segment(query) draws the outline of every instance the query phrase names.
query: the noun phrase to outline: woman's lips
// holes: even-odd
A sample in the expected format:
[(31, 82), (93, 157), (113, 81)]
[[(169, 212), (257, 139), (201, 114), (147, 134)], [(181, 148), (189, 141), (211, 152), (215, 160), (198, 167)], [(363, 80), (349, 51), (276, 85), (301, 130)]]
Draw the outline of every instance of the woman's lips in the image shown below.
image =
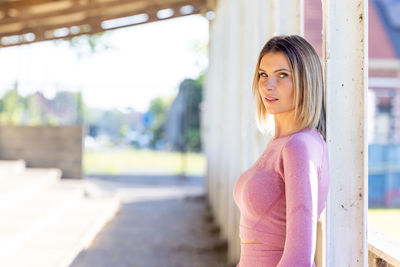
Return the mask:
[(267, 103), (273, 103), (278, 101), (278, 99), (274, 98), (268, 98), (266, 97), (265, 99)]

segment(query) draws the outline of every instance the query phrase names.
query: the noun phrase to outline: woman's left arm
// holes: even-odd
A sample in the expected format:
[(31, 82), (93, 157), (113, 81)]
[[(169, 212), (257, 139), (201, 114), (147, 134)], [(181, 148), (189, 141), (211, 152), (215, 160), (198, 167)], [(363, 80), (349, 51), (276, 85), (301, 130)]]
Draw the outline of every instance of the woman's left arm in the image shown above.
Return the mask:
[(313, 267), (316, 242), (316, 236), (318, 197), (318, 172), (315, 160), (316, 156), (312, 154), (310, 147), (304, 139), (296, 138), (292, 138), (287, 143), (282, 151), (286, 204), (286, 237), (283, 255), (277, 266), (278, 267)]

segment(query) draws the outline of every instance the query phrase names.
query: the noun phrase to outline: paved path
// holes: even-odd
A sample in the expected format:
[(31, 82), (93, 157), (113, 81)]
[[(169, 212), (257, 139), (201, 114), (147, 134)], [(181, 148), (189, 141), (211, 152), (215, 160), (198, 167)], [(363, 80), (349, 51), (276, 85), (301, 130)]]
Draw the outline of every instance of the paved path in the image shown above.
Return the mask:
[(225, 267), (230, 266), (225, 263), (226, 253), (226, 245), (218, 239), (213, 225), (206, 220), (206, 206), (204, 194), (204, 179), (197, 177), (193, 177), (185, 179), (173, 176), (149, 176), (145, 177), (125, 176), (98, 176), (86, 178), (95, 185), (93, 190), (109, 194), (115, 194), (121, 198), (122, 204), (120, 211), (114, 219), (102, 231), (89, 249), (83, 252), (76, 258), (70, 267), (123, 267), (127, 266), (150, 267), (162, 266), (167, 267)]

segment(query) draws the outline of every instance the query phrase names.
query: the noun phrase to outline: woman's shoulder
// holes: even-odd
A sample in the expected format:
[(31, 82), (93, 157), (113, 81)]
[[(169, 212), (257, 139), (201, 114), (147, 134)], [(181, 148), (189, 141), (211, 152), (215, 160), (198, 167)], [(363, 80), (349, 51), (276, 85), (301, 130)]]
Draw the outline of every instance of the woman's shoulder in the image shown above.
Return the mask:
[(325, 142), (322, 136), (316, 128), (308, 129), (310, 128), (306, 128), (292, 134), (287, 138), (286, 145), (299, 146), (315, 145), (313, 144), (316, 143), (322, 144)]
[(308, 156), (315, 155), (321, 155), (325, 149), (326, 144), (324, 140), (316, 128), (311, 129), (307, 128), (297, 132), (289, 136), (284, 144), (283, 143), (282, 151), (285, 154), (304, 155), (302, 156), (310, 155)]

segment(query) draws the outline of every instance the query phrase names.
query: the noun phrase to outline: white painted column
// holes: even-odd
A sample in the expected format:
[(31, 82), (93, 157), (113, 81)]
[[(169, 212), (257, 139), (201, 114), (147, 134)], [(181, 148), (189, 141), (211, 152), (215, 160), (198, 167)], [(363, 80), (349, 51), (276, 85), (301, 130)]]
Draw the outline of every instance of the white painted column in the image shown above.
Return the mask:
[(221, 111), (221, 106), (223, 106), (223, 79), (220, 77), (224, 67), (223, 64), (223, 58), (224, 40), (223, 36), (224, 26), (224, 16), (221, 2), (218, 2), (216, 13), (216, 38), (218, 45), (217, 53), (214, 55), (215, 67), (215, 83), (212, 90), (220, 89), (215, 92), (215, 100), (213, 110), (214, 114), (219, 114), (214, 117), (215, 148), (213, 152), (215, 165), (215, 179), (214, 204), (213, 208), (215, 217), (215, 221), (220, 227), (223, 222), (222, 205), (223, 204), (222, 193), (224, 184), (223, 183), (222, 167), (223, 163), (222, 156), (223, 148), (223, 144), (220, 136), (222, 129), (221, 121), (223, 121), (224, 115), (223, 110)]
[(278, 8), (277, 29), (277, 34), (281, 35), (282, 34), (297, 34), (303, 36), (304, 34), (304, 0), (273, 0), (274, 3), (278, 5), (277, 10)]
[(241, 94), (240, 87), (241, 65), (241, 56), (242, 48), (240, 44), (243, 39), (241, 35), (242, 31), (238, 30), (241, 26), (241, 8), (242, 2), (238, 0), (223, 0), (218, 2), (215, 19), (211, 28), (210, 47), (210, 63), (208, 76), (207, 91), (209, 96), (207, 102), (212, 108), (209, 117), (213, 134), (210, 149), (208, 156), (211, 177), (210, 186), (212, 198), (212, 211), (221, 230), (220, 237), (228, 241), (228, 259), (231, 263), (235, 263), (239, 260), (240, 252), (240, 243), (238, 231), (238, 219), (240, 214), (233, 199), (233, 186), (240, 174), (241, 146), (240, 134)]
[(239, 212), (233, 198), (233, 191), (234, 185), (240, 173), (241, 156), (242, 150), (240, 136), (241, 123), (240, 116), (242, 109), (241, 101), (242, 97), (242, 92), (240, 85), (242, 68), (241, 55), (243, 52), (242, 42), (244, 33), (243, 26), (242, 5), (244, 1), (238, 0), (229, 0), (227, 7), (229, 18), (229, 23), (226, 29), (228, 36), (228, 41), (225, 47), (227, 54), (225, 62), (227, 71), (224, 79), (227, 83), (227, 93), (225, 96), (227, 103), (226, 107), (228, 116), (225, 122), (228, 134), (225, 137), (226, 142), (228, 143), (226, 153), (228, 157), (227, 176), (229, 183), (227, 198), (228, 202), (228, 217), (226, 222), (228, 234), (228, 261), (233, 264), (239, 260), (238, 250), (238, 227), (236, 220)]
[(218, 137), (219, 141), (219, 147), (218, 156), (220, 163), (218, 167), (220, 168), (218, 175), (221, 186), (217, 196), (219, 199), (219, 205), (218, 209), (219, 215), (219, 224), (221, 228), (221, 237), (228, 240), (228, 230), (227, 226), (229, 201), (228, 194), (230, 194), (229, 189), (229, 179), (228, 175), (229, 161), (228, 163), (229, 157), (227, 150), (229, 143), (229, 134), (227, 130), (227, 123), (229, 116), (227, 109), (229, 102), (227, 98), (229, 95), (229, 90), (227, 76), (228, 78), (228, 62), (229, 52), (227, 48), (227, 45), (229, 41), (229, 33), (227, 30), (230, 26), (230, 16), (228, 6), (230, 0), (220, 0), (218, 3), (219, 10), (218, 10), (221, 22), (221, 26), (219, 36), (221, 40), (221, 48), (220, 55), (217, 55), (220, 61), (220, 70), (219, 74), (220, 85), (214, 89), (219, 91), (219, 104), (217, 112), (215, 115), (220, 120)]
[(224, 82), (221, 76), (224, 68), (223, 56), (224, 46), (224, 40), (223, 36), (224, 30), (224, 17), (223, 12), (224, 10), (219, 3), (216, 10), (215, 18), (212, 22), (210, 30), (209, 68), (207, 74), (207, 82), (206, 86), (207, 96), (208, 117), (210, 128), (210, 138), (207, 142), (208, 152), (207, 156), (208, 166), (209, 184), (210, 192), (208, 193), (215, 222), (223, 229), (225, 223), (223, 210), (226, 197), (222, 193), (224, 189), (223, 160), (223, 140), (221, 136), (223, 130), (222, 125), (225, 115), (223, 107), (224, 102), (223, 97)]
[(203, 91), (204, 95), (202, 106), (202, 139), (203, 150), (206, 156), (207, 162), (206, 184), (208, 204), (212, 207), (212, 212), (215, 212), (216, 197), (217, 177), (216, 172), (217, 162), (215, 156), (215, 147), (217, 146), (216, 139), (216, 131), (215, 129), (216, 123), (214, 114), (217, 103), (216, 92), (212, 89), (216, 87), (217, 77), (216, 57), (214, 55), (218, 54), (218, 40), (217, 36), (218, 24), (216, 20), (211, 20), (209, 27), (209, 32), (210, 36), (209, 41), (209, 64), (205, 78), (205, 82)]
[(254, 37), (257, 43), (257, 56), (266, 42), (274, 35), (275, 35), (278, 29), (277, 27), (278, 23), (278, 0), (256, 0), (258, 8), (253, 12), (257, 12), (254, 17), (257, 18), (256, 26), (257, 30), (257, 36)]
[(261, 28), (265, 29), (268, 27), (268, 23), (266, 19), (268, 16), (270, 11), (264, 8), (267, 0), (252, 0), (245, 4), (244, 3), (243, 11), (244, 19), (244, 28), (242, 59), (241, 76), (242, 103), (243, 107), (241, 114), (242, 125), (241, 134), (243, 151), (242, 158), (242, 164), (241, 168), (242, 172), (251, 166), (255, 161), (260, 152), (259, 151), (260, 144), (259, 144), (254, 136), (259, 135), (255, 119), (255, 107), (256, 103), (253, 98), (252, 93), (252, 82), (258, 56), (263, 44), (267, 41), (269, 37), (262, 33)]
[[(254, 20), (254, 24), (255, 34), (252, 41), (255, 45), (252, 49), (252, 54), (254, 55), (254, 59), (252, 63), (251, 72), (251, 76), (250, 87), (253, 77), (253, 75), (259, 54), (264, 46), (268, 40), (276, 34), (278, 30), (278, 0), (255, 0)], [(266, 145), (272, 136), (269, 136), (260, 132), (256, 125), (255, 120), (255, 110), (254, 106), (256, 105), (255, 101), (252, 101), (252, 116), (251, 121), (254, 123), (252, 129), (251, 136), (253, 148), (252, 150), (253, 154), (251, 160), (254, 162), (260, 155), (265, 149)]]
[(211, 89), (213, 86), (214, 79), (213, 78), (213, 68), (214, 64), (213, 63), (210, 55), (214, 54), (215, 46), (215, 42), (213, 41), (213, 37), (215, 33), (215, 24), (212, 20), (209, 23), (209, 51), (208, 49), (209, 65), (205, 77), (205, 81), (203, 91), (203, 98), (201, 115), (202, 147), (204, 153), (207, 161), (207, 168), (205, 176), (206, 182), (206, 194), (208, 203), (212, 208), (213, 204), (213, 190), (215, 183), (215, 179), (213, 175), (212, 153), (213, 141), (213, 126), (211, 116), (213, 105), (212, 106), (213, 93)]
[(368, 249), (367, 244), (367, 207), (368, 203), (367, 142), (367, 74), (368, 70), (367, 45), (368, 37), (367, 24), (368, 20), (367, 9), (368, 0), (323, 0), (324, 24), (323, 30), (325, 71), (327, 91), (327, 139), (330, 161), (330, 190), (327, 203), (327, 267), (346, 266), (367, 266)]
[[(241, 111), (238, 118), (241, 122), (238, 130), (240, 149), (238, 171), (242, 173), (250, 166), (251, 160), (251, 148), (252, 140), (249, 129), (251, 129), (251, 117), (250, 108), (252, 104), (251, 97), (250, 66), (254, 55), (252, 55), (253, 50), (252, 46), (254, 42), (254, 36), (255, 32), (253, 20), (257, 19), (254, 13), (255, 0), (252, 0), (245, 3), (242, 1), (241, 6), (242, 18), (240, 30), (242, 38), (240, 42), (241, 50), (239, 55), (240, 57), (240, 74), (239, 72), (240, 99)], [(240, 257), (240, 239), (239, 235), (240, 211), (238, 207), (236, 207), (237, 211), (236, 217), (234, 221), (235, 222), (236, 238), (236, 244), (231, 248), (232, 252), (231, 252), (238, 261)], [(239, 178), (238, 174), (235, 180)]]

